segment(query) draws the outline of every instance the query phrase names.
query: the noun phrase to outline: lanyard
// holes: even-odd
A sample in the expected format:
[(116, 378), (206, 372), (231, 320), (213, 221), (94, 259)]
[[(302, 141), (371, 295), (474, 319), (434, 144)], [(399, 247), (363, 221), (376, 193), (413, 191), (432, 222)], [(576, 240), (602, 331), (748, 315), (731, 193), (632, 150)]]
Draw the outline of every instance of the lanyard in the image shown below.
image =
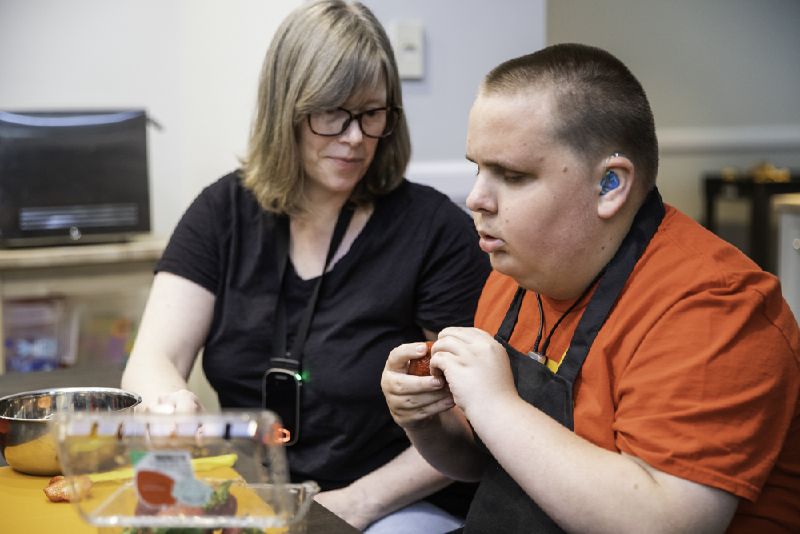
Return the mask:
[[(603, 269), (572, 306), (583, 300), (590, 289), (597, 283), (597, 287), (584, 312), (574, 333), (567, 353), (559, 367), (558, 375), (574, 381), (598, 332), (603, 325), (632, 271), (663, 219), (665, 211), (660, 194), (657, 189), (653, 188), (635, 216), (632, 226), (613, 258)], [(526, 292), (525, 288), (519, 287), (497, 333), (497, 337), (507, 343), (511, 336), (517, 323), (519, 311)], [(527, 356), (544, 364), (545, 358), (534, 350)], [(543, 352), (548, 344), (546, 339)], [(538, 342), (534, 348), (538, 349)], [(558, 326), (558, 321), (553, 329)]]
[(278, 294), (275, 313), (275, 329), (273, 337), (273, 355), (270, 359), (271, 366), (287, 368), (296, 371), (300, 370), (304, 346), (307, 339), (324, 277), (333, 256), (340, 245), (354, 212), (353, 204), (347, 203), (340, 210), (330, 243), (322, 273), (317, 279), (305, 310), (301, 318), (291, 351), (286, 350), (288, 332), (286, 306), (284, 295), (284, 282), (285, 274), (289, 260), (289, 217), (283, 216), (278, 219), (277, 231), (276, 252), (278, 263)]
[(544, 363), (548, 360), (546, 352), (554, 333), (565, 317), (571, 313), (581, 301), (585, 298), (597, 281), (598, 275), (584, 290), (581, 294), (558, 319), (546, 337), (540, 351), (540, 342), (542, 337), (544, 322), (544, 313), (541, 295), (536, 293), (539, 315), (539, 324), (537, 336), (533, 348), (528, 354), (528, 356), (534, 358), (540, 363)]
[(653, 188), (638, 211), (630, 229), (611, 261), (604, 269), (597, 287), (582, 316), (571, 340), (567, 355), (563, 358), (557, 374), (570, 383), (574, 383), (594, 340), (610, 314), (629, 277), (664, 218), (665, 210), (659, 191)]
[[(614, 256), (601, 272), (598, 282), (589, 285), (595, 289), (582, 314), (571, 340), (569, 349), (556, 374), (527, 355), (521, 353), (508, 343), (517, 321), (526, 289), (519, 287), (495, 337), (507, 351), (516, 389), (522, 399), (570, 430), (575, 428), (574, 414), (575, 382), (596, 336), (611, 313), (631, 274), (663, 219), (665, 210), (657, 190), (653, 189), (637, 213), (630, 229)], [(472, 503), (466, 522), (465, 533), (498, 532), (525, 532), (557, 533), (564, 532), (514, 480), (495, 459), (491, 458), (484, 470), (480, 486)], [(476, 442), (487, 451), (477, 435)], [(583, 295), (576, 302), (583, 300)]]

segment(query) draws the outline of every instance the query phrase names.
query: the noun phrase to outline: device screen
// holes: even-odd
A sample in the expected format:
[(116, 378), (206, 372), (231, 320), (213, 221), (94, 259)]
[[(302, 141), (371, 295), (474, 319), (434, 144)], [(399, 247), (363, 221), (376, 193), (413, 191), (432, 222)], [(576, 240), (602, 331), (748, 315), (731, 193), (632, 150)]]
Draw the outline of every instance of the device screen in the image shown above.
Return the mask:
[(264, 405), (265, 409), (273, 411), (280, 417), (284, 428), (288, 433), (284, 436), (285, 444), (291, 444), (297, 441), (299, 434), (299, 411), (301, 382), (294, 372), (281, 369), (271, 369), (265, 374), (264, 383)]

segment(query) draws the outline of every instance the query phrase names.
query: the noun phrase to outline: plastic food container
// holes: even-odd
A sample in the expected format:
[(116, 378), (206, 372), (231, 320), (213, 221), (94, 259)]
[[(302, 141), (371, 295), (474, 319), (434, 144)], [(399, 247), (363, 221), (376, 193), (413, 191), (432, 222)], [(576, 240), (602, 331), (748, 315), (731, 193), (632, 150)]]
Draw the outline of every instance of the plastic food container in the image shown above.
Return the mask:
[(148, 534), (152, 532), (188, 532), (192, 528), (201, 533), (240, 528), (242, 532), (270, 532), (303, 531), (307, 512), (318, 487), (315, 483), (289, 484), (287, 464), (278, 417), (267, 411), (242, 411), (189, 415), (62, 413), (52, 420), (51, 429), (57, 445), (61, 467), (73, 491), (78, 493), (72, 501), (83, 518), (91, 524), (127, 534)]

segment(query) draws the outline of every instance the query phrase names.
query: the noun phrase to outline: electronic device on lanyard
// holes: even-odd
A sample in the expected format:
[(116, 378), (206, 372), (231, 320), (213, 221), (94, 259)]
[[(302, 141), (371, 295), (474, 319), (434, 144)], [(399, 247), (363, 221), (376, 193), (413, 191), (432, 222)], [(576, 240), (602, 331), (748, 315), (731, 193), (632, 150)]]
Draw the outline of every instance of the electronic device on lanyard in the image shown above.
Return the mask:
[(262, 401), (263, 407), (276, 413), (280, 418), (283, 426), (280, 430), (280, 439), (286, 446), (295, 444), (300, 437), (303, 376), (302, 367), (303, 350), (307, 339), (323, 280), (333, 256), (340, 244), (354, 212), (354, 207), (348, 203), (341, 210), (332, 236), (323, 271), (315, 285), (311, 296), (298, 326), (291, 350), (286, 350), (288, 329), (286, 308), (283, 296), (284, 276), (288, 262), (289, 236), (289, 225), (286, 216), (279, 219), (278, 237), (276, 245), (276, 254), (278, 258), (278, 294), (275, 313), (275, 330), (273, 340), (273, 355), (270, 359), (270, 365), (264, 375), (262, 385)]

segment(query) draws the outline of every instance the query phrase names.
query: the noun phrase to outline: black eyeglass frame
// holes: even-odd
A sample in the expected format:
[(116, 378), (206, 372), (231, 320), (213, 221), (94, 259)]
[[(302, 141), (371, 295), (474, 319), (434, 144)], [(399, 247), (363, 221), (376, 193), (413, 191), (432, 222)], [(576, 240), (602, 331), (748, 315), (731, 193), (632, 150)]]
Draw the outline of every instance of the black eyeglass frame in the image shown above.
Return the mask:
[[(327, 137), (336, 137), (342, 135), (349, 127), (353, 120), (357, 121), (361, 133), (366, 137), (377, 139), (385, 138), (391, 135), (396, 127), (399, 121), (402, 108), (398, 106), (380, 106), (380, 107), (368, 109), (356, 114), (342, 107), (334, 108), (348, 113), (348, 119), (344, 122), (341, 130), (337, 133), (320, 133), (314, 130), (312, 123), (312, 117), (313, 113), (307, 114), (307, 120), (310, 130), (316, 135)], [(387, 110), (387, 122), (382, 135), (376, 136), (366, 133), (363, 128), (362, 119), (364, 114), (382, 110)]]

